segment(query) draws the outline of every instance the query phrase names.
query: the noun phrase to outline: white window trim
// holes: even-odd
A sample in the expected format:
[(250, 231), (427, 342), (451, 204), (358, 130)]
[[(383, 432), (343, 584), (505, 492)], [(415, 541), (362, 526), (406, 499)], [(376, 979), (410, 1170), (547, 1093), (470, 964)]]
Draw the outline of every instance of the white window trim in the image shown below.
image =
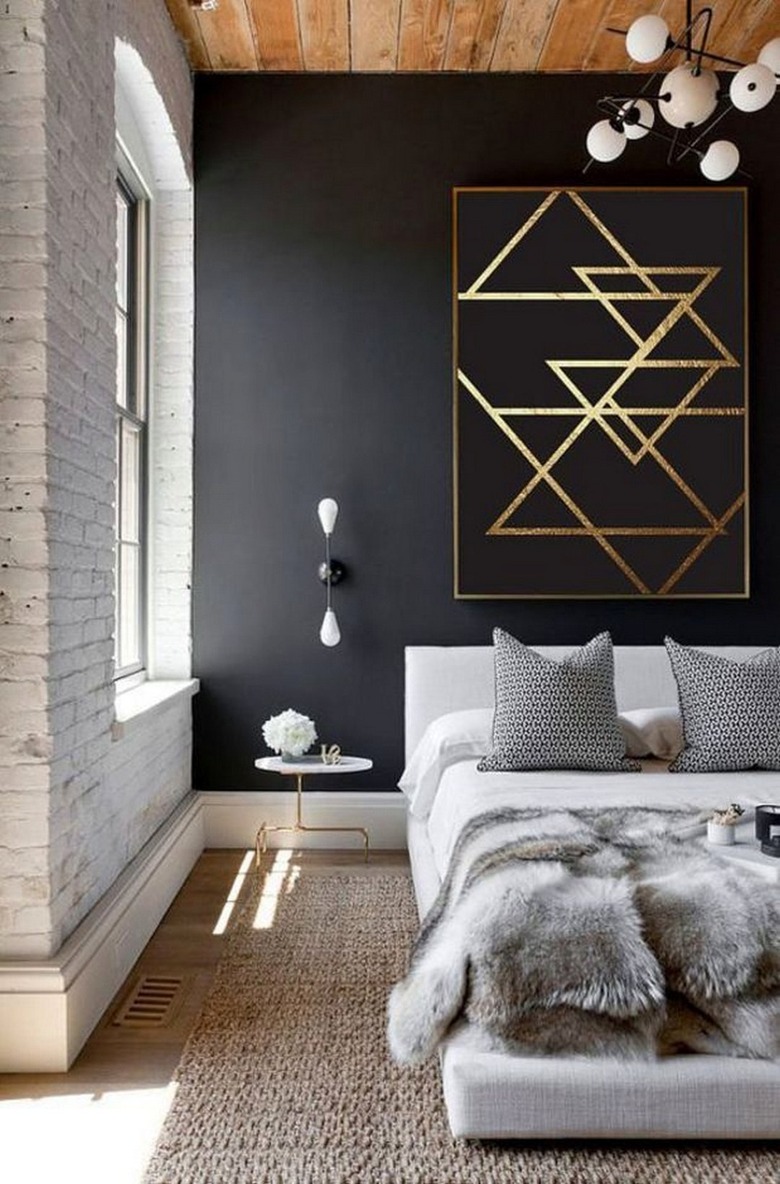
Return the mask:
[(115, 718), (112, 728), (112, 739), (117, 740), (125, 738), (152, 713), (157, 713), (183, 697), (191, 698), (198, 692), (200, 684), (198, 679), (192, 678), (183, 680), (154, 680), (148, 679), (134, 688), (126, 690), (117, 695), (115, 702)]
[[(200, 684), (190, 676), (191, 644), (191, 607), (180, 623), (182, 661), (172, 661), (167, 631), (163, 649), (159, 650), (158, 597), (166, 586), (156, 564), (160, 556), (158, 513), (166, 507), (166, 495), (158, 484), (155, 463), (160, 448), (166, 448), (168, 422), (159, 419), (158, 365), (161, 327), (158, 322), (161, 236), (168, 242), (168, 193), (186, 195), (189, 205), (187, 217), (192, 220), (192, 185), (165, 110), (149, 74), (132, 46), (118, 39), (116, 47), (115, 125), (118, 163), (125, 161), (140, 180), (149, 201), (148, 236), (148, 405), (146, 421), (148, 471), (146, 517), (147, 534), (146, 595), (147, 612), (145, 670), (114, 680), (115, 708), (114, 738), (120, 739), (153, 713), (166, 710), (170, 702), (197, 693)], [(190, 386), (180, 424), (192, 416), (192, 375), (190, 370)], [(166, 410), (170, 407), (170, 391), (164, 386), (161, 399)], [(178, 227), (181, 214), (177, 214), (171, 227)]]

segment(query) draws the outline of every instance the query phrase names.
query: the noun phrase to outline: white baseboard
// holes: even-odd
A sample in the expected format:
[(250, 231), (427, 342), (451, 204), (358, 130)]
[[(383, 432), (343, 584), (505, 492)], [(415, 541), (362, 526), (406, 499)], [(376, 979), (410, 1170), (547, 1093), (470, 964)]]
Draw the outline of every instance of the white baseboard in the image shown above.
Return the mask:
[(66, 1072), (148, 941), (204, 848), (204, 810), (197, 794), (192, 794), (180, 805), (51, 959), (32, 962), (13, 961), (0, 964), (0, 1072)]
[[(368, 830), (370, 846), (379, 849), (404, 849), (406, 845), (406, 798), (398, 792), (366, 791), (304, 791), (302, 818), (307, 825), (329, 827), (363, 827)], [(204, 810), (206, 847), (250, 848), (254, 846), (256, 833), (262, 822), (278, 826), (290, 825), (295, 819), (295, 793), (285, 791), (204, 793), (200, 795)], [(268, 837), (268, 847), (294, 846), (301, 848), (363, 848), (360, 835), (330, 833), (299, 833), (295, 835), (271, 832)]]
[[(66, 1072), (144, 948), (205, 847), (252, 848), (260, 822), (283, 826), (295, 821), (295, 793), (271, 792), (190, 793), (51, 960), (0, 962), (0, 1072)], [(373, 849), (403, 849), (406, 845), (406, 800), (400, 793), (368, 791), (306, 792), (303, 809), (304, 822), (313, 826), (366, 827)], [(293, 839), (296, 847), (363, 849), (360, 835), (301, 833)], [(291, 835), (270, 834), (269, 847), (290, 845)]]

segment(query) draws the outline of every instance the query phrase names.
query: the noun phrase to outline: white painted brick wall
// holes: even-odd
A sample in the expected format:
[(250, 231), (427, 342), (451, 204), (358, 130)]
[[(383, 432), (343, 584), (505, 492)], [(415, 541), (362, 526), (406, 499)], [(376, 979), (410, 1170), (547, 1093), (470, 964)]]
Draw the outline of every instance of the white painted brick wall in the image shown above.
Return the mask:
[(0, 823), (0, 933), (19, 934), (11, 948), (21, 953), (42, 949), (49, 940), (50, 918), (29, 915), (29, 908), (46, 908), (49, 897), (49, 765), (51, 742), (48, 713), (48, 543), (45, 518), (47, 470), (45, 428), (46, 366), (45, 121), (43, 0), (16, 0), (5, 5), (0, 22), (0, 363), (0, 781), (2, 800)]
[[(156, 114), (164, 154), (178, 137), (188, 170), (192, 82), (162, 0), (3, 0), (0, 15), (0, 412), (0, 957), (41, 957), (53, 954), (189, 789), (191, 734), (189, 699), (151, 713), (118, 740), (112, 740), (114, 689), (112, 682), (115, 344), (114, 331), (115, 172), (114, 53), (117, 35), (135, 47), (149, 72), (142, 104), (161, 95), (171, 123)], [(191, 555), (192, 217), (190, 192), (165, 192), (156, 204), (157, 272), (151, 460), (156, 482), (152, 530), (154, 616), (152, 673), (176, 678), (189, 674), (189, 576)]]

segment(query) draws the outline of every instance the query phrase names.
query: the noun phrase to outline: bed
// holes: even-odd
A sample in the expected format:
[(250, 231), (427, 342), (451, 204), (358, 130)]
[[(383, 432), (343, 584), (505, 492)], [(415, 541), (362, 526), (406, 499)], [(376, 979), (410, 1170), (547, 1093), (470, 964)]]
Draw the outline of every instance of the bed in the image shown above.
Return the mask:
[[(697, 1054), (665, 1057), (649, 1063), (569, 1057), (529, 1057), (487, 1050), (467, 1027), (447, 1038), (439, 1054), (450, 1129), (455, 1137), (539, 1139), (556, 1138), (767, 1139), (780, 1137), (780, 1065), (774, 1062)], [(454, 841), (463, 823), (483, 810), (508, 804), (568, 805), (586, 798), (598, 805), (627, 805), (683, 801), (698, 809), (737, 799), (748, 806), (780, 799), (780, 773), (668, 774), (663, 766), (649, 761), (641, 774), (548, 771), (529, 773), (476, 773), (476, 758), (466, 756), (445, 768), (437, 787), (416, 803), (408, 818), (408, 843), (418, 911), (422, 920), (437, 895)], [(405, 744), (407, 763), (430, 723), (451, 712), (493, 706), (493, 647), (412, 647), (406, 649)], [(618, 647), (614, 649), (616, 698), (619, 711), (676, 705), (676, 687), (664, 647)], [(757, 653), (760, 647), (721, 647), (708, 651), (740, 661)], [(541, 654), (558, 660), (570, 652), (570, 647), (536, 647)]]

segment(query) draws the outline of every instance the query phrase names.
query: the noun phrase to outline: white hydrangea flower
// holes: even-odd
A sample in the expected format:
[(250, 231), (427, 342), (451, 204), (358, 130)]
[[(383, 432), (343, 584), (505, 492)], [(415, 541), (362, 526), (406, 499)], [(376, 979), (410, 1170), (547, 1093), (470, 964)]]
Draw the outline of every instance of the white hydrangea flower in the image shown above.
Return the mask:
[(317, 738), (316, 728), (312, 720), (306, 716), (291, 709), (287, 709), (279, 714), (271, 717), (262, 725), (263, 736), (267, 746), (276, 752), (288, 754), (292, 756), (301, 756), (310, 748)]

